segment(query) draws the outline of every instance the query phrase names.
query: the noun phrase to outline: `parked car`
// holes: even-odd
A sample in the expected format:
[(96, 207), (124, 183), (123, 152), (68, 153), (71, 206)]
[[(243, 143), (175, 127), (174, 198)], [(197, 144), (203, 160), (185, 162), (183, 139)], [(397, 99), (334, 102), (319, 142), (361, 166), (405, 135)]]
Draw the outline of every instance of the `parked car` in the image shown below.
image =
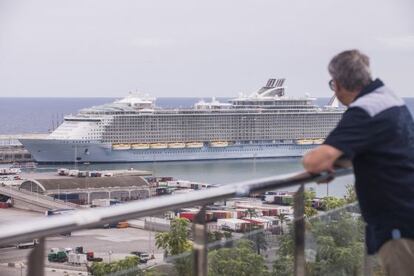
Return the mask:
[(130, 254), (138, 256), (139, 258), (140, 263), (147, 263), (149, 259), (150, 261), (150, 257), (149, 253), (145, 252), (135, 251), (131, 252)]

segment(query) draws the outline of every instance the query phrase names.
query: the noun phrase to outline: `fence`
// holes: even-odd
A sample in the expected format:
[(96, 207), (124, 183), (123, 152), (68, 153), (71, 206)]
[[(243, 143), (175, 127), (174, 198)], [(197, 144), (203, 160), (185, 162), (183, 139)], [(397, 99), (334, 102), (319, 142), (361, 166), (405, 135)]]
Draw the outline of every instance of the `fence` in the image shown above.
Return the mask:
[[(306, 172), (302, 172), (264, 178), (224, 185), (217, 187), (185, 194), (166, 196), (161, 200), (154, 198), (132, 202), (108, 208), (96, 208), (78, 211), (70, 215), (39, 218), (0, 226), (0, 245), (5, 245), (29, 239), (39, 239), (39, 245), (35, 247), (29, 255), (28, 266), (28, 275), (44, 275), (44, 239), (49, 236), (93, 227), (105, 224), (141, 217), (155, 215), (170, 210), (193, 206), (201, 206), (221, 200), (234, 197), (247, 196), (253, 192), (261, 192), (283, 188), (299, 186), (294, 198), (294, 240), (295, 244), (294, 261), (294, 275), (305, 275), (305, 231), (304, 208), (304, 184), (327, 180), (333, 176), (338, 177), (351, 174), (353, 169), (341, 168), (330, 174), (325, 173), (312, 175)], [(193, 226), (193, 238), (194, 274), (202, 276), (207, 275), (207, 235), (204, 212), (206, 208), (202, 208)]]

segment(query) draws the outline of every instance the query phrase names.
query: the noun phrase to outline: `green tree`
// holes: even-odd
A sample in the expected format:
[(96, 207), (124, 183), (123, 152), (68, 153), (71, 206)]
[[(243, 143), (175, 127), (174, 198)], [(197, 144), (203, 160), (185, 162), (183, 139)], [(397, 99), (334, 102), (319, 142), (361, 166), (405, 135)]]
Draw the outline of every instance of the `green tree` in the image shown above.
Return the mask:
[(219, 231), (216, 231), (212, 232), (207, 232), (207, 236), (209, 244), (211, 242), (220, 241), (224, 236), (225, 235), (221, 232)]
[(94, 262), (90, 268), (91, 274), (95, 276), (103, 276), (112, 273), (122, 273), (119, 275), (132, 276), (139, 276), (143, 275), (143, 271), (138, 268), (139, 259), (136, 255), (131, 257), (127, 257), (123, 260), (115, 261), (110, 263)]
[(232, 237), (232, 232), (228, 231), (223, 231), (224, 238), (227, 239), (231, 239)]
[(335, 209), (341, 207), (343, 207), (347, 203), (345, 199), (331, 196), (327, 196), (327, 197), (322, 198), (322, 204), (323, 208), (325, 211)]
[(209, 259), (208, 264), (208, 275), (213, 276), (231, 276), (235, 275), (242, 276), (252, 275), (259, 276), (269, 275), (262, 256), (255, 253), (254, 246), (251, 241), (245, 240), (239, 240), (235, 248), (224, 248), (211, 251), (208, 256)]
[(293, 275), (294, 263), (294, 257), (293, 259), (294, 251), (294, 238), (293, 225), (289, 225), (287, 233), (280, 236), (278, 240), (279, 242), (279, 247), (277, 251), (277, 256), (273, 264), (272, 275), (283, 276), (289, 276)]
[(165, 232), (156, 234), (155, 238), (156, 242), (156, 247), (165, 249), (166, 255), (177, 255), (186, 251), (191, 250), (192, 246), (190, 241), (188, 239), (189, 235), (188, 224), (189, 224), (188, 220), (181, 218), (177, 218), (171, 221), (170, 230), (169, 232)]
[(256, 226), (253, 229), (254, 232), (248, 236), (248, 239), (253, 242), (254, 245), (258, 254), (262, 253), (261, 252), (261, 250), (266, 250), (268, 245), (264, 231), (260, 228)]
[(168, 276), (168, 274), (158, 271), (157, 270), (156, 268), (151, 268), (151, 269), (144, 271), (144, 276)]
[[(316, 244), (316, 256), (314, 262), (308, 262), (306, 268), (307, 272), (306, 275), (339, 275), (360, 275), (364, 251), (364, 224), (359, 216), (345, 211), (339, 211), (334, 214), (320, 218), (309, 223), (308, 227), (315, 238)], [(292, 226), (290, 226), (290, 231), (279, 238), (279, 245), (278, 256), (273, 265), (272, 275), (293, 275), (293, 263), (294, 241)]]
[(312, 207), (312, 203), (316, 196), (316, 192), (312, 189), (308, 189), (304, 191), (304, 193), (305, 215), (307, 217), (311, 217), (317, 214), (317, 210), (316, 209)]
[(293, 256), (289, 255), (285, 256), (279, 256), (275, 261), (273, 265), (273, 268), (272, 275), (283, 276), (290, 276), (294, 274), (294, 261)]
[(284, 228), (283, 230), (284, 224), (286, 221), (287, 215), (284, 213), (279, 213), (276, 217), (279, 219), (280, 225), (281, 234), (283, 235), (284, 233)]
[(347, 184), (346, 187), (346, 192), (344, 198), (347, 203), (352, 203), (357, 201), (357, 197), (355, 189), (355, 186), (352, 184)]
[(246, 215), (250, 216), (248, 217), (250, 218), (255, 217), (259, 216), (258, 215), (255, 209), (251, 208), (248, 208), (246, 211)]
[[(165, 255), (169, 255), (172, 256), (181, 254), (192, 249), (192, 243), (188, 240), (189, 232), (188, 227), (189, 223), (187, 219), (177, 218), (171, 221), (170, 231), (156, 234), (155, 238), (156, 242), (156, 247), (165, 249)], [(174, 264), (177, 271), (180, 276), (191, 275), (192, 273), (192, 261), (191, 256), (183, 256), (174, 260)]]
[(316, 260), (313, 266), (314, 275), (360, 275), (364, 253), (364, 223), (360, 217), (356, 217), (347, 212), (341, 211), (333, 217), (332, 221), (319, 221), (312, 223), (312, 232), (314, 233), (318, 247), (317, 249)]
[(228, 231), (223, 231), (224, 239), (227, 240), (225, 244), (226, 247), (233, 247), (234, 245), (233, 241), (232, 240), (233, 235), (232, 232)]

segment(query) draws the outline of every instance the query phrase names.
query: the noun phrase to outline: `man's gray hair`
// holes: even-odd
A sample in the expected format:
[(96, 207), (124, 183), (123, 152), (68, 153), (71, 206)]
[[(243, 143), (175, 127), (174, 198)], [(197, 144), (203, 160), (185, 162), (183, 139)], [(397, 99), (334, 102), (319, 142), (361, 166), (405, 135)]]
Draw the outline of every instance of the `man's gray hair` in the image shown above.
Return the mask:
[(358, 50), (347, 50), (336, 55), (330, 62), (328, 68), (330, 74), (335, 81), (340, 85), (347, 90), (352, 91), (360, 90), (361, 89), (372, 81), (371, 74), (369, 66), (369, 57), (362, 53)]

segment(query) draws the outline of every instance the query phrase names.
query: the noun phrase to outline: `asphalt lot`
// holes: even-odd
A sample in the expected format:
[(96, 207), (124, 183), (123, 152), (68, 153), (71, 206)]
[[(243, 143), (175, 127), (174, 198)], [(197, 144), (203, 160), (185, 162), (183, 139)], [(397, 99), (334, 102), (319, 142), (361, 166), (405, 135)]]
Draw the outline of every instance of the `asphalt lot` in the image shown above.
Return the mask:
[[(46, 256), (51, 248), (74, 248), (78, 246), (83, 246), (85, 251), (93, 251), (96, 257), (102, 257), (106, 262), (124, 258), (132, 251), (144, 251), (154, 255), (156, 259), (150, 263), (158, 263), (162, 262), (163, 251), (155, 247), (155, 232), (132, 228), (119, 229), (113, 228), (111, 229), (92, 229), (73, 232), (70, 237), (60, 236), (48, 237), (46, 240)], [(20, 267), (15, 268), (7, 267), (7, 263), (16, 263), (18, 267), (20, 263), (24, 263), (31, 249), (18, 249), (14, 247), (7, 247), (5, 248), (0, 248), (0, 275), (20, 275), (22, 271), (25, 276), (24, 269), (21, 271)], [(4, 225), (13, 221), (42, 216), (40, 213), (30, 212), (12, 208), (8, 209), (0, 209), (0, 223)], [(59, 271), (53, 272), (48, 270), (46, 275), (63, 275), (63, 271)]]

